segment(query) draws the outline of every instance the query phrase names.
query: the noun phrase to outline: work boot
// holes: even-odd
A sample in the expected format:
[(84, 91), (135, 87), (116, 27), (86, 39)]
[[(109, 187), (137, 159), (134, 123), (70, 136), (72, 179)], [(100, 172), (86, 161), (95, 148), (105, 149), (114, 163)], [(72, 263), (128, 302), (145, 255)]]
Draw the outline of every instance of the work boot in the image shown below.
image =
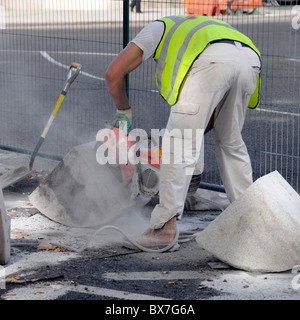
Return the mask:
[[(141, 235), (136, 238), (132, 239), (141, 246), (151, 249), (158, 248), (162, 248), (171, 245), (174, 241), (174, 245), (167, 251), (174, 251), (179, 248), (178, 241), (176, 237), (178, 238), (176, 223), (176, 217), (174, 217), (166, 223), (162, 228), (158, 229), (149, 229)], [(138, 248), (128, 240), (124, 241), (124, 246), (128, 248), (134, 249)]]

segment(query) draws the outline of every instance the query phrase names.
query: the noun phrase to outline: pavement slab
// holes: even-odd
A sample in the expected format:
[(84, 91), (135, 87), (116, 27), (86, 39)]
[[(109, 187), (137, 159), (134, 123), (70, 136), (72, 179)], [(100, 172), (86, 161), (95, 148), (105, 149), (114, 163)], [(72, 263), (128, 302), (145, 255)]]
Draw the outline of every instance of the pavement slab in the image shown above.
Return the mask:
[[(0, 295), (0, 300), (112, 300), (117, 302), (126, 301), (178, 301), (215, 300), (300, 300), (300, 290), (298, 269), (274, 273), (246, 272), (223, 263), (211, 253), (200, 247), (194, 239), (181, 244), (178, 252), (149, 253), (128, 249), (122, 246), (123, 235), (113, 230), (94, 236), (98, 228), (74, 228), (63, 225), (51, 220), (42, 214), (26, 201), (26, 194), (18, 194), (16, 186), (10, 192), (4, 189), (4, 198), (9, 199), (9, 203), (17, 206), (6, 209), (10, 212), (11, 224), (11, 261), (3, 267)], [(179, 230), (200, 232), (219, 216), (221, 211), (184, 212), (182, 220), (178, 221)], [(140, 233), (147, 228), (152, 207), (146, 207), (143, 212), (134, 212), (128, 216), (116, 219), (112, 224), (121, 227), (127, 234)], [(27, 194), (31, 193), (28, 187)]]

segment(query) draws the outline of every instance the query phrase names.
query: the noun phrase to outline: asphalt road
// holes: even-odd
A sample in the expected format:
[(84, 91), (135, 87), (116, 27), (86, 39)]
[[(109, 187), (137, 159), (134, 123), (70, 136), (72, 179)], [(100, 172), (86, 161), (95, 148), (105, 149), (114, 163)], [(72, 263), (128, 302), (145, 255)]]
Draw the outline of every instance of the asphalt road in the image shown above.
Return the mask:
[[(3, 98), (1, 111), (1, 143), (30, 149), (34, 147), (50, 115), (66, 79), (67, 67), (73, 60), (82, 64), (82, 73), (72, 86), (58, 113), (41, 151), (64, 155), (72, 146), (95, 139), (96, 133), (104, 126), (104, 122), (112, 119), (114, 112), (111, 100), (107, 92), (104, 80), (105, 70), (114, 57), (122, 48), (122, 27), (117, 24), (94, 24), (84, 26), (25, 28), (13, 28), (0, 31), (0, 60), (1, 66), (0, 79), (1, 83), (0, 94)], [(298, 31), (292, 28), (291, 17), (280, 16), (276, 18), (264, 17), (252, 20), (248, 16), (240, 18), (229, 17), (229, 22), (252, 38), (262, 54), (262, 98), (260, 110), (249, 112), (244, 131), (244, 137), (253, 161), (254, 170), (257, 177), (278, 168), (291, 181), (295, 187), (299, 187), (297, 169), (299, 172), (299, 89), (299, 59), (296, 55), (299, 51)], [(154, 78), (154, 64), (151, 60), (130, 76), (130, 101), (134, 108), (134, 126), (149, 131), (153, 128), (159, 129), (164, 128), (168, 116), (169, 108), (157, 93)], [(212, 168), (207, 168), (207, 179), (212, 181), (216, 179), (214, 158), (210, 157), (205, 161), (209, 165), (213, 163)], [(130, 28), (130, 39), (141, 29), (141, 23)], [(207, 137), (207, 150), (213, 147), (213, 135)]]

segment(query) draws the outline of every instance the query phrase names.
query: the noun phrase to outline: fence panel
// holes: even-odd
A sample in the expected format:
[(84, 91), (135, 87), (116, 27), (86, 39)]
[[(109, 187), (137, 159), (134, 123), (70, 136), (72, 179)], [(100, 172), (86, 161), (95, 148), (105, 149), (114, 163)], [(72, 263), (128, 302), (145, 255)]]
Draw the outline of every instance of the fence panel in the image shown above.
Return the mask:
[[(105, 85), (105, 70), (114, 57), (122, 50), (124, 33), (123, 16), (124, 3), (128, 5), (128, 0), (1, 0), (0, 5), (0, 60), (0, 85), (1, 107), (0, 144), (22, 148), (33, 149), (64, 85), (68, 65), (74, 61), (82, 63), (82, 72), (70, 89), (40, 151), (63, 155), (74, 145), (94, 140), (98, 130), (103, 128), (105, 120), (111, 120), (115, 111)], [(151, 21), (166, 15), (195, 13), (209, 15), (214, 14), (214, 18), (224, 20), (252, 38), (262, 54), (262, 97), (259, 109), (249, 110), (243, 133), (252, 160), (255, 179), (274, 170), (278, 170), (299, 193), (299, 157), (300, 116), (299, 77), (300, 73), (298, 8), (293, 2), (280, 4), (275, 0), (263, 3), (257, 0), (229, 1), (219, 0), (163, 0), (149, 1), (141, 0), (141, 13), (137, 13), (135, 9), (129, 11), (129, 21), (128, 38), (133, 38), (141, 28)], [(152, 61), (148, 61), (140, 68), (132, 73), (129, 78), (129, 94), (134, 114), (134, 126), (145, 129), (149, 132), (152, 128), (161, 129), (165, 127), (170, 108), (157, 93), (154, 76), (156, 67)], [(214, 139), (212, 131), (205, 138), (205, 170), (203, 180), (210, 183), (221, 184), (214, 154)]]

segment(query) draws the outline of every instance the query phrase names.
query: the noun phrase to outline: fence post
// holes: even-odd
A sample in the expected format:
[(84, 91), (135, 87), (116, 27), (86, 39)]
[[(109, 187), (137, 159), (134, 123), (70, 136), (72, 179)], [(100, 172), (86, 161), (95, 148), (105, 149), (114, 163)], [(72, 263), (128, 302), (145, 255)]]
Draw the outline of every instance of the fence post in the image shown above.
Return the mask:
[[(123, 0), (123, 48), (125, 48), (129, 41), (129, 0)], [(126, 92), (128, 98), (129, 96), (129, 75), (127, 75), (125, 76), (126, 88)]]

